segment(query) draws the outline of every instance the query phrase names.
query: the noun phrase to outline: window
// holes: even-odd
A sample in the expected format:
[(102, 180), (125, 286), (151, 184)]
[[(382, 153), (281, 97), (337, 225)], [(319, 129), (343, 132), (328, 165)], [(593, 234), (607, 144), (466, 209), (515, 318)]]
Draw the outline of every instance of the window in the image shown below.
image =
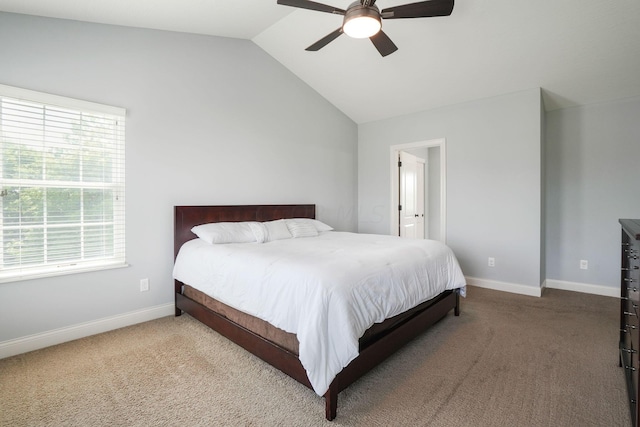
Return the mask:
[(74, 272), (125, 266), (124, 149), (125, 109), (113, 107), (0, 85), (0, 281), (12, 281)]

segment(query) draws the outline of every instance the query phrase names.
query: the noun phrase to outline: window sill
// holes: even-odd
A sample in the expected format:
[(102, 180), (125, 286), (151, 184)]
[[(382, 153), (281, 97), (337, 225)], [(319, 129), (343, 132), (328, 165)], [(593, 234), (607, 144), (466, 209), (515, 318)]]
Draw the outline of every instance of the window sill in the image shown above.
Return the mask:
[(114, 269), (129, 267), (129, 264), (125, 262), (111, 262), (109, 263), (104, 263), (88, 264), (77, 266), (66, 266), (43, 269), (39, 271), (7, 273), (6, 275), (0, 275), (0, 283), (6, 283), (29, 280), (66, 275), (90, 272)]

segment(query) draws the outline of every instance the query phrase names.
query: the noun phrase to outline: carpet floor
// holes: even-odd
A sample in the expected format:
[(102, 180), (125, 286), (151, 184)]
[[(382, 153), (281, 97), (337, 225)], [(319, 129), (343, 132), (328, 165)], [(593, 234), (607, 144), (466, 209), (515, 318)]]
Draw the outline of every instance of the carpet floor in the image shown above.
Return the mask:
[(337, 418), (331, 422), (324, 420), (324, 399), (188, 316), (168, 317), (0, 360), (0, 426), (412, 426), (603, 426), (630, 426), (630, 419), (623, 369), (618, 366), (619, 303), (618, 299), (550, 289), (538, 298), (470, 287), (459, 317), (450, 314), (339, 395)]

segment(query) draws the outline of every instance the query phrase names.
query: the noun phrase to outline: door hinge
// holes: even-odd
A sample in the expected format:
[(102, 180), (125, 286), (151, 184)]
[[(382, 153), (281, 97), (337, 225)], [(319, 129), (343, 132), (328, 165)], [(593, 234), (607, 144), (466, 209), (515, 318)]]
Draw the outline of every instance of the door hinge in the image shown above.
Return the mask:
[(400, 161), (398, 161), (398, 167), (402, 167), (402, 162)]
[(401, 211), (402, 209), (402, 205), (398, 205), (398, 210)]

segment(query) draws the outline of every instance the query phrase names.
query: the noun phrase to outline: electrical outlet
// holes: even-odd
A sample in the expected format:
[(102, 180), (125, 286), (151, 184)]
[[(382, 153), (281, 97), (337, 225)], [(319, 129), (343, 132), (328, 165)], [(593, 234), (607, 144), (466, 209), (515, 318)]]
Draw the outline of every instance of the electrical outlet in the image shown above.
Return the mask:
[(147, 278), (140, 280), (140, 292), (144, 292), (149, 291), (150, 288), (149, 279)]
[(488, 260), (488, 266), (491, 267), (495, 267), (495, 258), (493, 257), (489, 257)]
[(588, 268), (588, 260), (580, 260), (580, 269), (587, 270)]

